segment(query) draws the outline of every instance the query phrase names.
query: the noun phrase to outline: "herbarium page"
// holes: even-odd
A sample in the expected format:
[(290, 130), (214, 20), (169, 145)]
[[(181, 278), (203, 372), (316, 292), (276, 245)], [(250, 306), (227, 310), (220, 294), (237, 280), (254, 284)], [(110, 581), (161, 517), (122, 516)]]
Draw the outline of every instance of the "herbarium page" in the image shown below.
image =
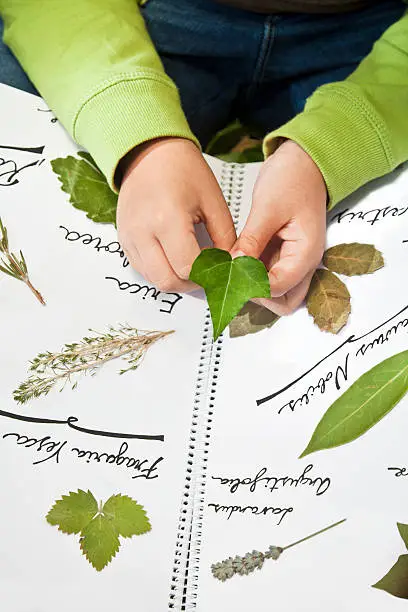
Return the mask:
[(190, 296), (160, 292), (134, 273), (118, 243), (114, 222), (114, 199), (110, 211), (106, 201), (112, 197), (89, 156), (78, 151), (41, 99), (3, 86), (0, 90), (0, 340), (0, 449), (2, 498), (0, 552), (0, 580), (2, 608), (8, 612), (105, 611), (127, 607), (150, 612), (168, 609), (186, 472), (186, 462), (205, 316), (205, 301)]
[[(408, 253), (408, 169), (400, 168), (388, 178), (363, 189), (331, 212), (326, 254), (315, 280), (315, 297), (307, 302), (312, 315), (317, 308), (320, 327), (334, 326), (333, 333), (320, 329), (305, 306), (259, 331), (243, 319), (242, 327), (224, 331), (206, 437), (202, 493), (196, 512), (192, 555), (193, 571), (189, 592), (189, 608), (200, 612), (261, 610), (354, 612), (360, 611), (395, 612), (406, 609), (408, 594), (407, 526), (408, 520), (408, 399), (403, 397), (407, 390), (408, 296), (406, 273)], [(248, 213), (252, 187), (259, 167), (245, 169), (240, 226)]]

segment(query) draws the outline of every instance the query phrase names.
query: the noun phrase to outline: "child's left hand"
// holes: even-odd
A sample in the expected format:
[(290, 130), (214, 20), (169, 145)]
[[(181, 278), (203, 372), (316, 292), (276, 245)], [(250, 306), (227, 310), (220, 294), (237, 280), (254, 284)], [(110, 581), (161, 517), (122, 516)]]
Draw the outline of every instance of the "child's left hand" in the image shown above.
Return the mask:
[(302, 303), (306, 295), (314, 272), (321, 260), (324, 251), (326, 235), (326, 215), (327, 193), (325, 182), (319, 168), (308, 154), (295, 142), (287, 140), (264, 162), (254, 188), (252, 208), (244, 229), (231, 251), (233, 256), (244, 254), (259, 258), (264, 262), (269, 272), (272, 299), (261, 299), (257, 301), (279, 315), (289, 314)]

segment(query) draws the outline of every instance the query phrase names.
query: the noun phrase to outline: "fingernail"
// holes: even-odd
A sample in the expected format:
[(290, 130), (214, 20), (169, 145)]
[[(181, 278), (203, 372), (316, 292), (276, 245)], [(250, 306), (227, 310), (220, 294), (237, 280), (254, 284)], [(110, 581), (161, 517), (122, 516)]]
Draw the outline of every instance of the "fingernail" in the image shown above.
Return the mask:
[(235, 258), (245, 256), (245, 255), (246, 254), (241, 251), (236, 251), (231, 254), (232, 258), (235, 259)]

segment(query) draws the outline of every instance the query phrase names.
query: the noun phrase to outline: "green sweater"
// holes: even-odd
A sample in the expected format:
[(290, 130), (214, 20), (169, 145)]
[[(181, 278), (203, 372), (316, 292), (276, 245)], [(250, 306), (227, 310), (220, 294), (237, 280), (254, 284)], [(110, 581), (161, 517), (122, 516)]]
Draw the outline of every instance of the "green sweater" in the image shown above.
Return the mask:
[[(146, 30), (143, 19), (133, 0), (0, 0), (0, 13), (5, 23), (5, 40), (19, 60), (38, 90), (76, 141), (90, 151), (112, 186), (117, 165), (123, 156), (135, 146), (152, 138), (163, 136), (179, 136), (198, 142), (190, 129), (182, 110), (176, 86), (166, 74)], [(300, 144), (318, 164), (327, 184), (331, 206), (370, 180), (388, 173), (408, 158), (408, 11), (400, 20), (387, 30), (355, 72), (347, 80), (322, 86), (308, 99), (305, 110), (279, 129), (268, 135), (264, 141), (265, 157), (273, 152), (280, 137), (290, 138)]]

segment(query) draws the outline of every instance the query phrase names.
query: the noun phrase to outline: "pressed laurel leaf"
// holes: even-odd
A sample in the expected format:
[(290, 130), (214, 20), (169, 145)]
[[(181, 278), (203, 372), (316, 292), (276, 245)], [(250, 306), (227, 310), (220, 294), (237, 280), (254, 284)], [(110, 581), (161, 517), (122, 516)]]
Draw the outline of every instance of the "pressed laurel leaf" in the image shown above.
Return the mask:
[(397, 526), (400, 534), (408, 550), (408, 525), (400, 523), (397, 523)]
[(389, 358), (380, 363), (364, 374), (342, 395), (330, 406), (318, 424), (307, 447), (302, 454), (301, 457), (320, 450), (336, 447), (350, 442), (358, 438), (382, 419), (402, 398), (408, 390), (408, 351), (404, 351)]
[(76, 492), (71, 492), (67, 495), (63, 495), (61, 499), (56, 501), (54, 505), (48, 513), (46, 519), (49, 524), (58, 526), (59, 530), (67, 534), (77, 534), (89, 523), (96, 514), (98, 510), (97, 502), (90, 491), (79, 490)]
[(345, 243), (331, 247), (324, 253), (323, 260), (323, 265), (333, 272), (349, 276), (369, 274), (384, 266), (384, 260), (382, 254), (373, 245), (356, 243)]
[(109, 563), (119, 550), (120, 543), (117, 531), (114, 522), (102, 514), (98, 514), (81, 532), (80, 545), (83, 553), (94, 568), (99, 572)]
[(76, 157), (70, 156), (63, 158), (58, 158), (51, 161), (51, 165), (54, 172), (58, 177), (61, 183), (61, 189), (70, 196), (69, 200), (75, 208), (79, 209), (87, 213), (88, 218), (96, 222), (115, 224), (116, 220), (117, 196), (110, 188), (104, 176), (96, 165), (91, 156), (85, 152), (79, 152), (80, 160)]
[(321, 269), (317, 269), (314, 273), (306, 299), (306, 303), (309, 314), (313, 316), (315, 324), (323, 331), (327, 331), (331, 333), (338, 333), (342, 327), (346, 324), (351, 311), (350, 300), (350, 295), (346, 286), (338, 277), (329, 270)]
[(230, 322), (229, 329), (230, 337), (234, 338), (256, 333), (273, 326), (279, 318), (275, 313), (264, 307), (253, 302), (249, 301), (241, 310), (235, 318)]
[(212, 248), (203, 250), (193, 263), (190, 275), (191, 280), (204, 288), (208, 302), (213, 324), (213, 335), (216, 340), (225, 328), (241, 309), (246, 302), (255, 297), (270, 297), (270, 287), (267, 270), (262, 262), (252, 257), (244, 256), (233, 259), (229, 252), (219, 249)]
[(372, 585), (375, 588), (380, 589), (398, 598), (408, 599), (408, 555), (401, 555), (397, 561), (387, 574), (380, 580), (376, 584)]
[(110, 497), (104, 505), (103, 510), (104, 515), (112, 521), (119, 535), (126, 537), (130, 537), (143, 534), (151, 530), (151, 526), (143, 507), (131, 498), (120, 494), (117, 494)]

